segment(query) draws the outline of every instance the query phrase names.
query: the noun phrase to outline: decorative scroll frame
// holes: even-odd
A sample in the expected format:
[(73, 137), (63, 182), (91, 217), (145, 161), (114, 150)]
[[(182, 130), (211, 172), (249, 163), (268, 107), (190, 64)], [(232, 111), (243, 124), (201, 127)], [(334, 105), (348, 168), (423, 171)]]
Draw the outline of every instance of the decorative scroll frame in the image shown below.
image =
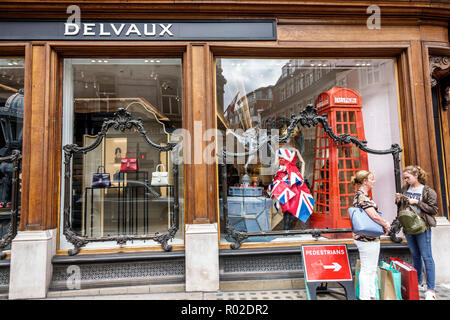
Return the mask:
[[(450, 56), (430, 56), (429, 59), (430, 76), (431, 82), (431, 88), (436, 87), (440, 79), (444, 76), (450, 74)], [(450, 107), (450, 87), (445, 87), (447, 88), (443, 88), (442, 97), (442, 108), (444, 111), (448, 111)]]
[(12, 185), (11, 190), (11, 220), (8, 229), (7, 233), (0, 240), (0, 261), (6, 257), (6, 253), (2, 251), (5, 248), (10, 244), (17, 234), (18, 225), (19, 205), (20, 181), (19, 176), (21, 164), (22, 156), (20, 150), (13, 150), (11, 155), (6, 157), (0, 157), (0, 163), (8, 162), (13, 164)]
[(148, 136), (144, 127), (141, 119), (132, 119), (131, 113), (120, 107), (111, 120), (105, 118), (101, 129), (95, 141), (90, 145), (85, 147), (81, 147), (76, 144), (68, 144), (63, 147), (64, 155), (64, 184), (65, 188), (64, 197), (64, 224), (63, 233), (68, 241), (74, 245), (74, 249), (71, 249), (67, 252), (72, 256), (77, 254), (83, 246), (90, 242), (98, 242), (115, 241), (120, 245), (125, 245), (128, 241), (139, 240), (153, 240), (161, 244), (162, 248), (166, 251), (171, 251), (172, 247), (167, 242), (173, 239), (179, 228), (179, 201), (178, 178), (178, 166), (176, 161), (173, 161), (173, 179), (174, 190), (173, 194), (174, 200), (173, 210), (170, 214), (170, 218), (171, 224), (167, 232), (161, 234), (157, 232), (153, 235), (144, 235), (140, 236), (130, 235), (125, 235), (98, 237), (79, 236), (72, 230), (71, 209), (71, 166), (73, 155), (79, 153), (84, 154), (93, 150), (101, 144), (102, 140), (106, 137), (107, 131), (111, 128), (123, 132), (126, 130), (137, 129), (137, 131), (145, 140), (149, 146), (161, 152), (168, 152), (174, 150), (178, 143), (174, 143), (170, 142), (166, 145), (160, 145), (153, 142)]
[[(401, 192), (400, 152), (402, 152), (401, 147), (397, 144), (392, 144), (390, 149), (382, 150), (376, 150), (367, 147), (367, 141), (358, 139), (348, 134), (336, 135), (329, 124), (326, 116), (318, 115), (317, 109), (310, 103), (307, 107), (296, 116), (292, 115), (287, 127), (287, 133), (278, 139), (278, 143), (285, 143), (293, 133), (297, 125), (304, 127), (314, 127), (320, 124), (323, 126), (324, 130), (332, 140), (339, 144), (353, 144), (361, 150), (373, 154), (379, 155), (392, 154), (394, 163), (394, 171), (396, 192)], [(225, 234), (236, 241), (229, 246), (233, 249), (238, 249), (246, 238), (253, 236), (286, 235), (310, 234), (315, 238), (319, 238), (322, 234), (335, 233), (348, 233), (353, 230), (349, 228), (335, 229), (316, 229), (294, 230), (272, 231), (248, 232), (238, 231), (231, 226), (228, 216), (227, 187), (226, 180), (227, 176), (226, 161), (226, 157), (240, 157), (255, 154), (264, 144), (260, 144), (256, 150), (237, 154), (238, 153), (227, 152), (225, 146), (220, 154), (223, 158), (223, 164), (221, 170), (222, 177), (223, 209), (225, 224)], [(391, 225), (390, 238), (393, 242), (400, 243), (403, 239), (395, 236), (400, 230), (400, 225), (396, 216)], [(273, 141), (269, 137), (266, 141)]]

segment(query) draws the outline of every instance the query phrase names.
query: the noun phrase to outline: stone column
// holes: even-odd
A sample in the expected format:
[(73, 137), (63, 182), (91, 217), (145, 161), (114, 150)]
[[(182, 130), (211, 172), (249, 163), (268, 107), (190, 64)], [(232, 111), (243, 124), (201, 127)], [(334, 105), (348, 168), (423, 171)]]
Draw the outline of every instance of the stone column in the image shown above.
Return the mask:
[(432, 228), (432, 253), (435, 265), (436, 283), (445, 283), (450, 284), (450, 274), (449, 270), (450, 262), (450, 256), (448, 246), (450, 242), (450, 223), (446, 217), (436, 217), (437, 222), (437, 226), (434, 228)]
[(219, 291), (219, 257), (218, 232), (217, 223), (211, 224), (187, 224), (185, 236), (185, 249), (186, 259), (185, 263), (186, 291)]
[(45, 298), (52, 276), (52, 265), (51, 261), (56, 252), (56, 245), (57, 229), (51, 230), (27, 231), (19, 231), (16, 237), (12, 242), (10, 272), (10, 280), (9, 299), (22, 299)]

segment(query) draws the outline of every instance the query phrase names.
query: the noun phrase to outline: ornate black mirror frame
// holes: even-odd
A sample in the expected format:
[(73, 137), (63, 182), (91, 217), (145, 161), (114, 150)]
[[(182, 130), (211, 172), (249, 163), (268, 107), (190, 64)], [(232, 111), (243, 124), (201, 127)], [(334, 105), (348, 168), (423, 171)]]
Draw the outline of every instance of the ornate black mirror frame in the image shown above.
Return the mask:
[(76, 255), (84, 245), (90, 242), (98, 242), (115, 241), (121, 245), (126, 244), (127, 241), (140, 240), (153, 240), (161, 244), (165, 251), (169, 251), (173, 248), (168, 243), (175, 235), (179, 227), (179, 201), (178, 178), (178, 164), (173, 160), (173, 199), (173, 211), (170, 211), (170, 218), (171, 224), (167, 232), (161, 234), (157, 232), (153, 235), (126, 235), (95, 237), (80, 236), (76, 234), (72, 228), (71, 211), (71, 164), (73, 155), (79, 153), (85, 154), (93, 150), (100, 145), (102, 141), (106, 136), (108, 130), (112, 128), (123, 132), (135, 128), (139, 134), (143, 137), (149, 146), (161, 152), (173, 151), (177, 143), (170, 142), (166, 145), (159, 145), (151, 141), (146, 132), (141, 119), (136, 120), (131, 118), (131, 113), (120, 107), (111, 120), (105, 118), (101, 129), (95, 141), (90, 145), (85, 147), (81, 147), (75, 144), (68, 144), (63, 147), (64, 155), (64, 168), (65, 172), (64, 181), (64, 222), (63, 233), (68, 241), (74, 245), (74, 249), (68, 251), (69, 255)]
[(0, 259), (4, 259), (6, 257), (6, 253), (2, 251), (10, 244), (17, 234), (18, 221), (19, 211), (19, 199), (20, 185), (19, 176), (22, 157), (20, 150), (13, 150), (11, 155), (6, 157), (0, 157), (0, 163), (12, 163), (13, 167), (12, 181), (11, 194), (11, 218), (7, 233), (0, 239)]
[[(326, 116), (318, 115), (317, 109), (310, 103), (307, 107), (296, 116), (292, 115), (288, 125), (286, 135), (278, 138), (278, 143), (286, 143), (298, 124), (304, 127), (314, 127), (321, 124), (328, 135), (331, 139), (339, 144), (352, 144), (358, 147), (359, 149), (368, 153), (380, 155), (393, 154), (396, 193), (401, 191), (400, 152), (402, 152), (401, 147), (397, 144), (393, 144), (390, 149), (384, 150), (378, 150), (367, 148), (367, 141), (362, 141), (348, 134), (336, 135), (329, 124)], [(221, 166), (222, 182), (223, 214), (225, 222), (225, 234), (236, 241), (229, 246), (233, 249), (238, 249), (241, 245), (243, 241), (252, 236), (284, 235), (307, 234), (311, 234), (314, 238), (318, 238), (321, 234), (334, 233), (348, 233), (353, 230), (349, 228), (341, 229), (314, 229), (294, 230), (272, 231), (249, 232), (239, 231), (231, 226), (228, 216), (228, 203), (227, 201), (228, 193), (226, 181), (227, 178), (226, 157), (237, 157), (248, 156), (256, 153), (264, 145), (259, 143), (257, 148), (248, 152), (238, 153), (227, 152), (225, 146), (220, 154), (224, 158)], [(400, 231), (400, 226), (396, 217), (391, 225), (390, 238), (393, 242), (399, 243), (403, 240), (395, 235)], [(269, 135), (265, 142), (273, 141)]]

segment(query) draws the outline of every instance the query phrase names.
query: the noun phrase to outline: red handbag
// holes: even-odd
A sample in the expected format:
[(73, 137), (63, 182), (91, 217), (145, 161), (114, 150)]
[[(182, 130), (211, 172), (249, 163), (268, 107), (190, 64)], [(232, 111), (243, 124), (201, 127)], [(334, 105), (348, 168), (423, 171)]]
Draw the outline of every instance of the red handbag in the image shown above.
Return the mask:
[(121, 164), (120, 171), (138, 171), (138, 161), (136, 157), (131, 158), (127, 158), (128, 153), (133, 153), (134, 156), (134, 152), (130, 151), (127, 151), (124, 158), (121, 159)]

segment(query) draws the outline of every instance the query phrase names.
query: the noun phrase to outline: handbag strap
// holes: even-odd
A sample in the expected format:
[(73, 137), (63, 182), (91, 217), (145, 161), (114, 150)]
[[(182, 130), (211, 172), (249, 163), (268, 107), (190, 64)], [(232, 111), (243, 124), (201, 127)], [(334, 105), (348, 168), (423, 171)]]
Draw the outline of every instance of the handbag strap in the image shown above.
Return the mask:
[(134, 151), (127, 151), (125, 155), (125, 158), (127, 158), (128, 153), (132, 153), (134, 157), (135, 155)]
[(165, 172), (165, 168), (164, 164), (158, 164), (156, 168), (156, 171), (158, 171), (158, 169), (161, 165), (164, 169)]
[(360, 207), (354, 206), (352, 207), (351, 207), (348, 209), (353, 208), (355, 209), (353, 210), (348, 210), (350, 218), (350, 219), (354, 219), (353, 218), (355, 211), (357, 211), (357, 210), (361, 212), (364, 211), (366, 211)]
[(98, 166), (97, 171), (97, 173), (100, 173), (100, 168), (103, 168), (103, 173), (106, 173), (105, 167), (101, 165), (102, 166)]

